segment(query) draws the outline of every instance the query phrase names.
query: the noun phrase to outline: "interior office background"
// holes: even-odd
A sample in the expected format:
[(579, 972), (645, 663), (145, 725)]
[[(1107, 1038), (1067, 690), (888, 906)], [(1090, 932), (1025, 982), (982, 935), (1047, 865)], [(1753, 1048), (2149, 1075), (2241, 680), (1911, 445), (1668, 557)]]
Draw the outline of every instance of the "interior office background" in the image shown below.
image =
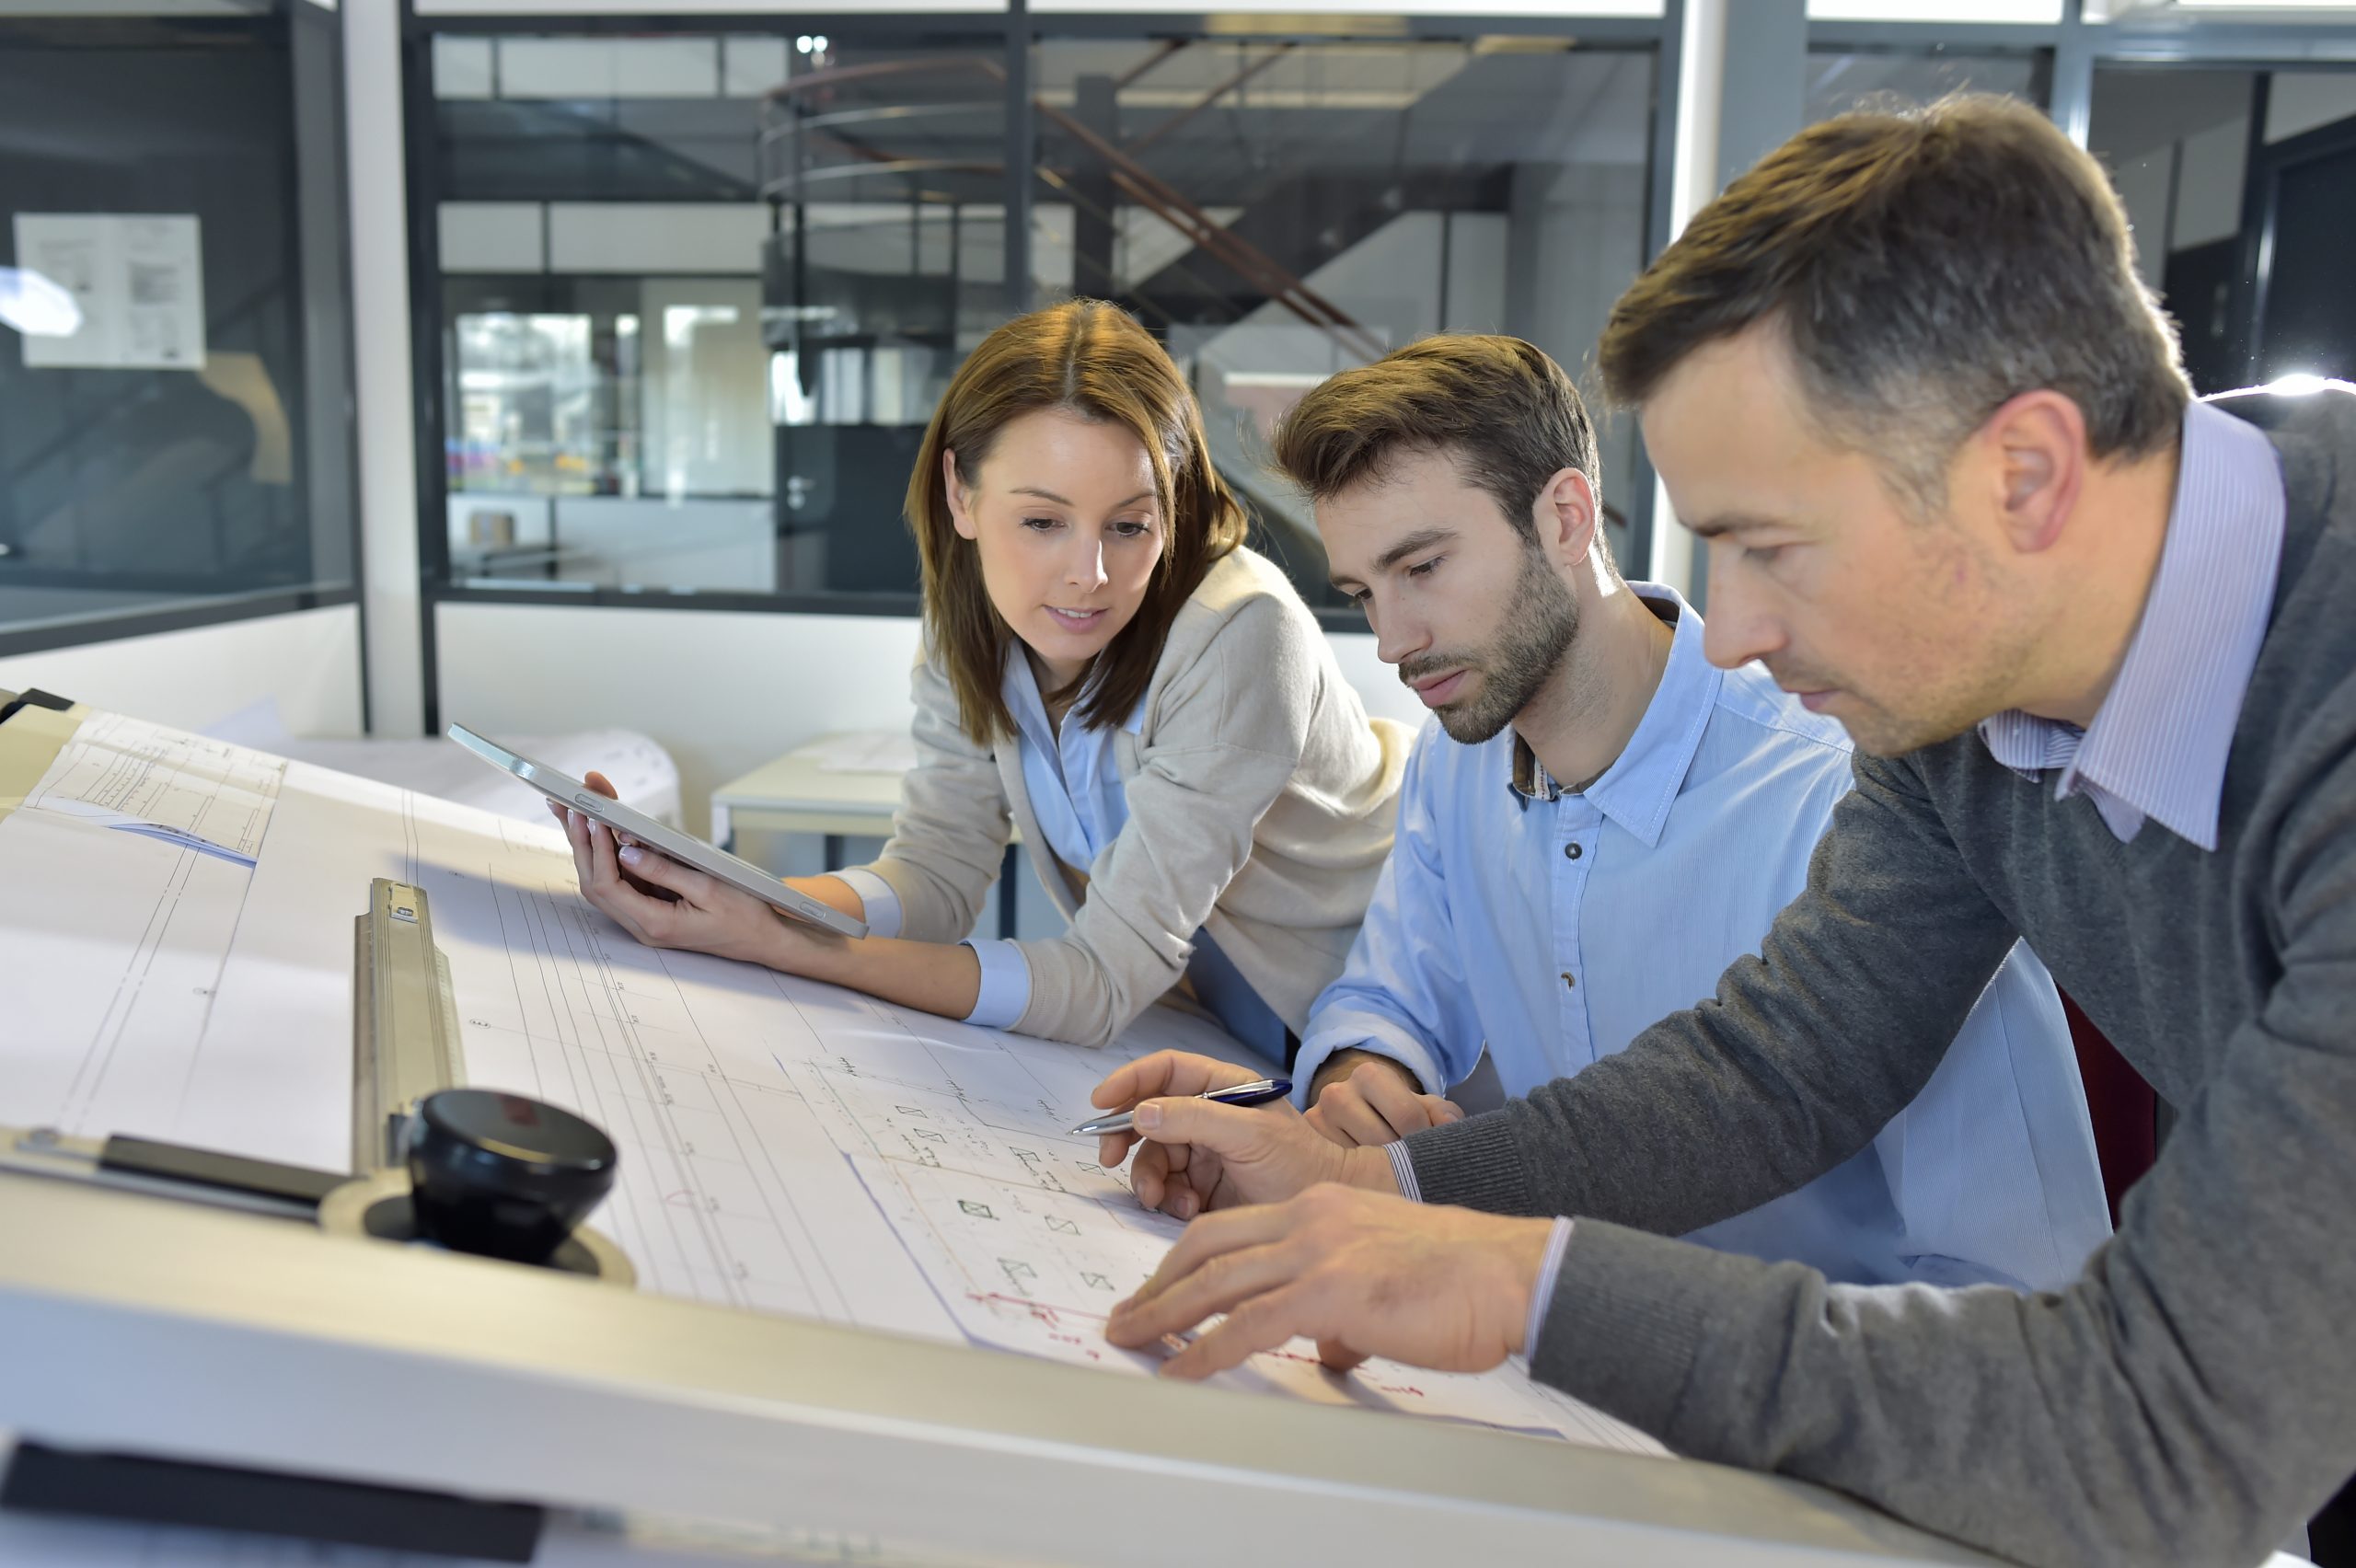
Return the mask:
[[(1399, 9), (1356, 0), (1237, 0), (1217, 13), (1067, 0), (840, 0), (822, 13), (743, 0), (0, 0), (0, 686), (46, 688), (196, 730), (264, 701), (294, 734), (417, 736), (460, 719), (497, 735), (626, 725), (652, 733), (677, 760), (691, 827), (711, 786), (826, 731), (904, 725), (917, 630), (915, 560), (897, 505), (918, 432), (961, 355), (1012, 313), (1077, 293), (1117, 299), (1161, 334), (1199, 395), (1220, 467), (1254, 510), (1255, 542), (1291, 570), (1372, 709), (1420, 720), (1353, 612), (1334, 604), (1306, 513), (1258, 462), (1269, 421), (1318, 378), (1435, 329), (1500, 330), (1531, 338), (1584, 377), (1609, 304), (1703, 200), (1797, 126), (1861, 103), (1924, 101), (1963, 86), (2014, 94), (2046, 110), (2111, 169), (2200, 390), (2356, 374), (2356, 296), (2339, 284), (2356, 182), (2356, 5), (2254, 6), (2233, 0), (1484, 0)], [(202, 352), (157, 368), (155, 343), (113, 363), (57, 364), (36, 340), (59, 325), (24, 217), (194, 217)], [(1604, 420), (1604, 491), (1622, 562), (1707, 601), (1706, 572), (1657, 490), (1630, 421)], [(2318, 1555), (2351, 1562), (2342, 1526)]]
[[(2356, 304), (2333, 283), (2356, 144), (2356, 7), (2029, 0), (1492, 0), (1484, 10), (1242, 6), (1218, 13), (984, 0), (791, 11), (747, 1), (184, 0), (156, 4), (0, 0), (0, 213), (193, 214), (202, 232), (202, 362), (167, 369), (44, 365), (23, 330), (0, 329), (0, 686), (36, 684), (193, 728), (266, 699), (294, 733), (418, 735), (456, 719), (514, 733), (625, 724), (650, 732), (677, 758), (693, 825), (710, 787), (823, 732), (902, 723), (917, 631), (915, 556), (897, 507), (919, 431), (960, 357), (1011, 313), (1076, 293), (1115, 298), (1161, 335), (1199, 394), (1219, 465), (1253, 508), (1256, 543), (1292, 571), (1371, 709), (1421, 718), (1330, 590), (1307, 513), (1259, 464), (1269, 421), (1316, 379), (1435, 329), (1507, 330), (1536, 340), (1584, 377), (1609, 304), (1699, 202), (1798, 124), (1863, 102), (1923, 101), (1964, 86), (2015, 94), (2050, 110), (2113, 169), (2202, 389), (2356, 371)], [(1605, 418), (1604, 490), (1621, 560), (1706, 600), (1706, 576), (1646, 467), (1633, 421)], [(26, 269), (16, 222), (0, 225), (0, 266)]]

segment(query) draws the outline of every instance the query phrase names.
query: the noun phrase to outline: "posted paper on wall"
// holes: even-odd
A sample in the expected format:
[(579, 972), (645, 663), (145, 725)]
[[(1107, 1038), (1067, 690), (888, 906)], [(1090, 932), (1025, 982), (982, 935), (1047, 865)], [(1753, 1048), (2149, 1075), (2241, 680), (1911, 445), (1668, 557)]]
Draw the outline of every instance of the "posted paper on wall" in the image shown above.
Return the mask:
[(81, 314), (80, 327), (68, 336), (28, 334), (22, 338), (24, 364), (29, 368), (202, 369), (206, 356), (200, 221), (195, 215), (17, 213), (13, 220), (17, 266), (70, 292)]

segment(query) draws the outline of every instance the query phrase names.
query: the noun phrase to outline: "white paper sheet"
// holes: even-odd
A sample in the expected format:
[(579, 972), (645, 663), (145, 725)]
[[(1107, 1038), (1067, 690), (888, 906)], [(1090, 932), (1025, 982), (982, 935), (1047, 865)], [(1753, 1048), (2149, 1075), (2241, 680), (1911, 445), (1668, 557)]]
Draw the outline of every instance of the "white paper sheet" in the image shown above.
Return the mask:
[(187, 1115), (216, 1063), (198, 1049), (251, 874), (244, 865), (191, 848), (105, 830), (68, 816), (20, 810), (0, 822), (0, 997), (6, 999), (0, 1032), (0, 1124), (54, 1126), (77, 1136), (121, 1133), (169, 1139), (202, 1135)]
[(25, 366), (199, 370), (207, 359), (200, 219), (187, 214), (17, 213), (13, 219), (17, 264), (71, 293), (81, 316), (77, 329), (64, 336), (27, 335), (22, 341)]
[(118, 715), (97, 713), (84, 721), (18, 809), (56, 814), (214, 851), (251, 867), (263, 841), (284, 770), (284, 760), (243, 747)]

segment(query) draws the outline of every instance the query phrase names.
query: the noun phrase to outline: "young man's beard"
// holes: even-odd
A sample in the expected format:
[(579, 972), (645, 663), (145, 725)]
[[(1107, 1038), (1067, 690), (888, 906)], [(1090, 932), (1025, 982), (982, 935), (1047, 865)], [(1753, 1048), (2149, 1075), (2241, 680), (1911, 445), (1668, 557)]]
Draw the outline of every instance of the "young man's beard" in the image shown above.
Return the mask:
[(1454, 654), (1426, 655), (1402, 663), (1399, 674), (1409, 682), (1438, 670), (1460, 665), (1479, 676), (1470, 696), (1435, 709), (1438, 722), (1452, 740), (1468, 744), (1482, 744), (1496, 734), (1529, 704), (1559, 667), (1577, 634), (1578, 608), (1573, 593), (1535, 548), (1527, 548), (1510, 601), (1493, 643), (1471, 658)]

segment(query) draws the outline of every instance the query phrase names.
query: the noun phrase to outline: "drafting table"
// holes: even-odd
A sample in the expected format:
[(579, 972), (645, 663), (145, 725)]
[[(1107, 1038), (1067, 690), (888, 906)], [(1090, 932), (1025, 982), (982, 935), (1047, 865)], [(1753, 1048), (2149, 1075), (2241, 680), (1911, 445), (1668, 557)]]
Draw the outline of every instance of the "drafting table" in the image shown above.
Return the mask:
[[(580, 903), (554, 833), (77, 709), (44, 721), (55, 758), (0, 827), (0, 963), (20, 1017), (91, 1040), (66, 1052), (0, 1042), (0, 1124), (43, 1106), (70, 1131), (139, 1131), (326, 1169), (349, 1153), (352, 921), (371, 870), (398, 868), (434, 897), (474, 1083), (517, 1086), (594, 1113), (625, 1150), (623, 1186), (595, 1219), (631, 1253), (637, 1291), (470, 1257), (336, 1237), (301, 1223), (0, 1173), (0, 1430), (29, 1443), (578, 1511), (542, 1548), (552, 1564), (788, 1560), (795, 1551), (883, 1562), (1422, 1562), (1471, 1550), (1498, 1560), (1678, 1563), (1969, 1562), (1984, 1560), (1810, 1486), (1620, 1449), (1600, 1416), (1586, 1446), (1525, 1434), (1577, 1424), (1518, 1377), (1331, 1376), (1277, 1356), (1225, 1388), (1170, 1385), (1119, 1361), (1074, 1305), (1134, 1282), (1167, 1235), (1054, 1126), (1109, 1062), (1155, 1043), (1219, 1048), (1196, 1022), (1159, 1008), (1105, 1055), (993, 1035), (740, 965), (640, 949)], [(582, 1523), (617, 1516), (655, 1527), (736, 1532), (728, 1557), (618, 1545)], [(0, 790), (28, 791), (6, 732), (0, 725)], [(45, 1535), (19, 1562), (87, 1563)], [(169, 828), (87, 813), (136, 801)], [(119, 970), (121, 983), (99, 1007), (75, 986)], [(110, 920), (131, 931), (114, 949), (94, 936)]]

